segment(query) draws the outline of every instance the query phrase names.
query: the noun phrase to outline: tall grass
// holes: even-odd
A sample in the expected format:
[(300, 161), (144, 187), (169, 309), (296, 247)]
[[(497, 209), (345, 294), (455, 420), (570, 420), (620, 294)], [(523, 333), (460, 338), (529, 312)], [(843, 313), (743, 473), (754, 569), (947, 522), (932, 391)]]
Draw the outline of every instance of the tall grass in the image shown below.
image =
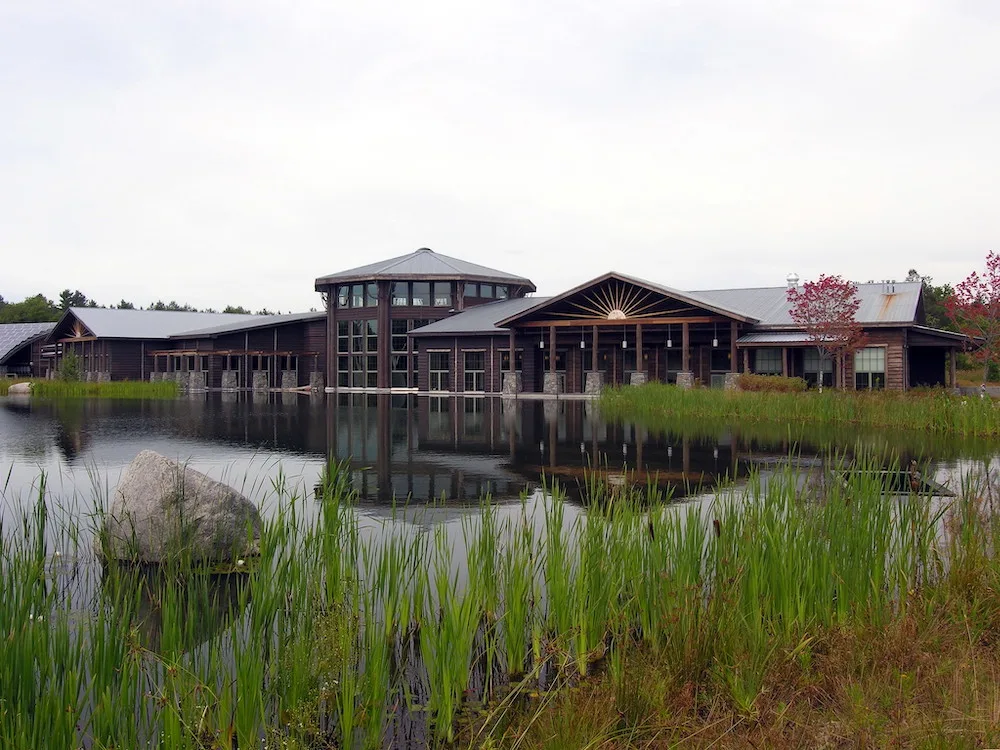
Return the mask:
[[(398, 508), (394, 518), (379, 524), (360, 512), (346, 466), (332, 466), (317, 505), (276, 479), (277, 512), (262, 525), (259, 559), (209, 571), (180, 561), (152, 571), (125, 564), (94, 565), (85, 540), (87, 519), (60, 521), (78, 527), (53, 531), (45, 482), (0, 530), (0, 747), (192, 747), (382, 747), (407, 725), (406, 743), (431, 745), (455, 740), (477, 705), (511, 706), (500, 687), (516, 692), (570, 684), (606, 665), (626, 699), (642, 692), (623, 665), (636, 653), (661, 666), (673, 684), (709, 685), (748, 718), (756, 714), (767, 675), (789, 659), (809, 663), (816, 632), (833, 627), (882, 628), (957, 571), (994, 568), (998, 524), (971, 481), (951, 507), (924, 495), (885, 496), (874, 457), (863, 453), (848, 465), (831, 456), (829, 472), (809, 478), (789, 465), (723, 491), (708, 505), (675, 505), (654, 486), (585, 484), (589, 511), (570, 504), (559, 485), (510, 505), (483, 504), (479, 516), (461, 523), (426, 525), (416, 508)], [(489, 734), (496, 711), (476, 720)], [(55, 556), (52, 538), (69, 545)]]
[[(36, 379), (30, 381), (32, 385), (32, 396), (49, 399), (92, 398), (121, 399), (169, 399), (176, 398), (180, 392), (177, 383), (170, 381), (151, 382), (134, 381), (85, 382), (81, 381)], [(0, 379), (0, 396), (6, 396), (9, 388), (17, 380)]]
[(798, 425), (847, 425), (886, 430), (916, 430), (964, 436), (994, 437), (1000, 434), (1000, 401), (984, 398), (952, 395), (942, 389), (925, 392), (864, 392), (827, 390), (823, 392), (789, 393), (725, 391), (714, 389), (683, 389), (663, 384), (651, 383), (642, 386), (606, 390), (600, 400), (602, 412), (607, 417), (642, 421), (650, 426), (680, 416), (691, 418), (725, 420), (730, 423), (751, 422), (767, 422)]

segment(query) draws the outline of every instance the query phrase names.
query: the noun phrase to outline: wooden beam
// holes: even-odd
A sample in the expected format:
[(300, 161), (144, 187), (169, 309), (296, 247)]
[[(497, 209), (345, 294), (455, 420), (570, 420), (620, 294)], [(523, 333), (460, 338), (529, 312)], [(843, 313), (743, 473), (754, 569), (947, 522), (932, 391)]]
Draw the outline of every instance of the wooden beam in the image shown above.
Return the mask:
[(514, 324), (514, 328), (546, 328), (550, 327), (563, 328), (578, 327), (582, 325), (605, 326), (611, 326), (620, 327), (631, 322), (640, 323), (644, 325), (662, 325), (682, 323), (695, 324), (729, 322), (729, 318), (718, 316), (698, 316), (696, 317), (672, 317), (638, 318), (619, 320), (610, 320), (603, 318), (584, 318), (573, 320), (548, 320), (521, 322)]
[(689, 326), (688, 322), (682, 322), (682, 366), (681, 370), (684, 372), (690, 372), (690, 360), (689, 353), (690, 339)]

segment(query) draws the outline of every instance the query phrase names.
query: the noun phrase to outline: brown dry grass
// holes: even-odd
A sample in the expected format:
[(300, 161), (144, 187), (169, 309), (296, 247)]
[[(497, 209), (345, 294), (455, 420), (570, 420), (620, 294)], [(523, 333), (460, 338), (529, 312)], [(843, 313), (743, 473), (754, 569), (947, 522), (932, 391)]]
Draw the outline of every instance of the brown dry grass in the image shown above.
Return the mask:
[[(977, 563), (975, 571), (955, 571), (946, 584), (931, 594), (913, 598), (908, 609), (883, 628), (857, 631), (836, 630), (816, 634), (805, 651), (773, 657), (762, 691), (751, 714), (739, 712), (727, 699), (725, 691), (713, 681), (710, 666), (698, 683), (677, 684), (649, 653), (633, 653), (627, 658), (625, 688), (617, 689), (608, 675), (591, 678), (499, 718), (485, 747), (557, 750), (587, 748), (777, 748), (1000, 748), (1000, 595), (995, 568)], [(478, 745), (470, 729), (465, 744)]]

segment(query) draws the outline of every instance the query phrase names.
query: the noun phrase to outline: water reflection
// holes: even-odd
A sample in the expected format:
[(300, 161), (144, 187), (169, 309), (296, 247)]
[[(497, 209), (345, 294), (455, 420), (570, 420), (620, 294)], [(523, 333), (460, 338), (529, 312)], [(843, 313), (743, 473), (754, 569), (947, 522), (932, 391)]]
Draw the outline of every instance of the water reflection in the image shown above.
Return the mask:
[(708, 490), (727, 479), (744, 477), (759, 461), (851, 450), (859, 443), (896, 455), (901, 462), (993, 456), (995, 448), (989, 442), (937, 437), (924, 433), (883, 433), (807, 426), (736, 424), (674, 419), (653, 427), (603, 420), (595, 403), (578, 401), (509, 401), (496, 398), (429, 397), (352, 394), (321, 395), (228, 393), (198, 394), (171, 401), (115, 401), (21, 402), (0, 398), (0, 468), (14, 467), (5, 494), (28, 489), (40, 470), (61, 478), (63, 486), (85, 495), (93, 490), (95, 470), (103, 486), (113, 488), (121, 470), (142, 449), (149, 448), (182, 460), (216, 478), (264, 494), (279, 471), (310, 490), (328, 459), (349, 460), (360, 497), (367, 503), (386, 505), (409, 498), (416, 503), (439, 499), (474, 502), (487, 493), (499, 498), (516, 496), (537, 483), (542, 474), (560, 479), (572, 493), (587, 471), (597, 470), (615, 478), (626, 471), (638, 481), (656, 481), (671, 488), (676, 498)]

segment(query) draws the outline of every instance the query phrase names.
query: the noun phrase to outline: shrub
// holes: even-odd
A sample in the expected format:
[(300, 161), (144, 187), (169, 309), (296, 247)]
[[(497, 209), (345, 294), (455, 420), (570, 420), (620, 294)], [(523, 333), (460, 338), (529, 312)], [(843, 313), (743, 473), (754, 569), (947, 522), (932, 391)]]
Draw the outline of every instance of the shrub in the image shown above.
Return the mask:
[(740, 390), (747, 391), (778, 392), (802, 392), (806, 390), (807, 384), (802, 378), (744, 373), (738, 377), (738, 386)]
[(60, 379), (68, 381), (78, 381), (80, 378), (80, 372), (79, 359), (72, 350), (64, 352), (59, 368), (59, 375)]

